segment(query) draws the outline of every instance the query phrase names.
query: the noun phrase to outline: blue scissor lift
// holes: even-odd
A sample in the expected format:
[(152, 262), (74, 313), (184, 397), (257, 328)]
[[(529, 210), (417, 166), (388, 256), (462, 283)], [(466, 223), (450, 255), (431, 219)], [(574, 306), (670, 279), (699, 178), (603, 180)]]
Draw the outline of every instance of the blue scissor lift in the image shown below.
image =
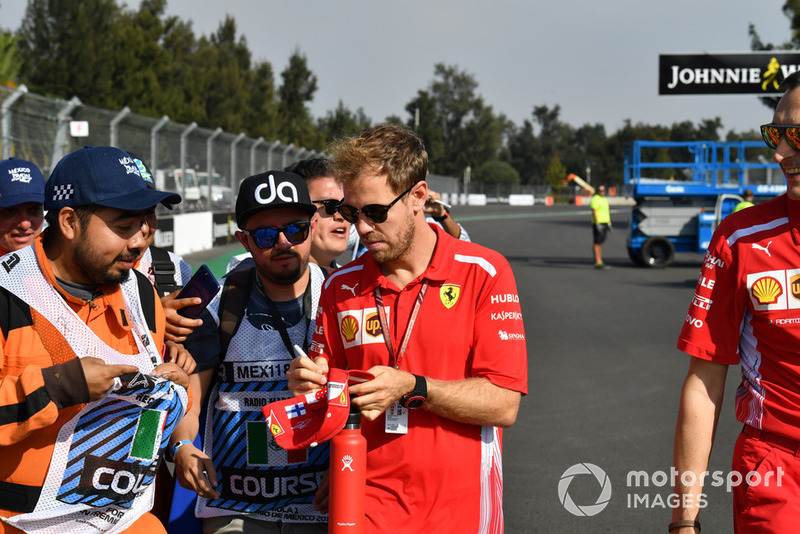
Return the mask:
[(631, 259), (638, 265), (650, 267), (665, 267), (673, 260), (675, 252), (705, 252), (714, 230), (721, 220), (730, 213), (740, 200), (745, 188), (753, 191), (756, 203), (785, 192), (785, 181), (778, 165), (771, 161), (772, 151), (761, 141), (716, 142), (712, 141), (674, 142), (646, 141), (638, 140), (625, 147), (624, 176), (625, 194), (634, 198), (636, 205), (631, 212), (627, 248)]

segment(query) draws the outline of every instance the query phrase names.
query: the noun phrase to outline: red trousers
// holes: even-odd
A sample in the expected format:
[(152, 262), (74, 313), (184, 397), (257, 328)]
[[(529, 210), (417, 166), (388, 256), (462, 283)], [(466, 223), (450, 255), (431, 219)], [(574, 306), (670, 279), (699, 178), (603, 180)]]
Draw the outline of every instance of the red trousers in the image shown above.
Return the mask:
[(768, 437), (760, 438), (750, 437), (742, 433), (737, 440), (734, 451), (732, 464), (733, 474), (738, 473), (742, 478), (742, 483), (733, 488), (734, 522), (734, 531), (738, 534), (760, 534), (796, 532), (800, 523), (800, 445), (793, 447), (786, 443), (770, 443)]

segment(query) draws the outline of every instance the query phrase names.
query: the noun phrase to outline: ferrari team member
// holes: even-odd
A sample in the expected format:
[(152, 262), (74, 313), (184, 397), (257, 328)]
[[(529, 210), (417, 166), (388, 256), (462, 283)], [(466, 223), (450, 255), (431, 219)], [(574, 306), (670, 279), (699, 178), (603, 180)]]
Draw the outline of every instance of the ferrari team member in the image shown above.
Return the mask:
[(737, 533), (783, 533), (795, 530), (800, 520), (800, 397), (800, 293), (797, 282), (800, 271), (800, 88), (800, 72), (787, 76), (782, 85), (784, 91), (770, 124), (760, 128), (786, 178), (787, 193), (724, 218), (711, 240), (677, 346), (692, 357), (682, 391), (674, 444), (674, 463), (678, 476), (674, 492), (680, 496), (681, 507), (675, 508), (669, 530), (674, 534), (687, 534), (700, 532), (698, 516), (702, 505), (703, 475), (707, 467), (722, 403), (728, 366), (739, 364), (743, 378), (736, 394), (736, 417), (744, 426), (734, 448), (732, 472), (742, 476), (742, 483), (733, 489), (734, 528)]
[(32, 245), (5, 255), (0, 263), (0, 338), (2, 371), (0, 389), (0, 532), (38, 532), (42, 528), (65, 533), (102, 532), (164, 533), (160, 523), (150, 513), (154, 474), (168, 439), (188, 405), (186, 372), (174, 363), (162, 363), (165, 321), (161, 305), (146, 277), (132, 273), (134, 260), (145, 244), (148, 210), (161, 201), (180, 202), (180, 196), (147, 189), (129, 155), (111, 147), (86, 147), (62, 158), (44, 188), (48, 227)]
[(381, 124), (333, 148), (336, 177), (343, 181), (344, 201), (339, 208), (344, 218), (354, 224), (369, 253), (331, 274), (324, 285), (310, 357), (295, 358), (287, 375), (292, 393), (303, 394), (322, 388), (329, 367), (372, 371), (376, 379), (350, 387), (354, 404), (361, 410), (368, 449), (366, 508), (368, 532), (422, 532), (432, 527), (451, 532), (502, 532), (502, 430), (515, 422), (521, 396), (527, 393), (527, 358), (523, 323), (515, 281), (508, 262), (499, 254), (475, 244), (453, 238), (437, 225), (425, 223), (427, 154), (422, 143), (409, 129)]
[(0, 255), (22, 248), (31, 244), (41, 231), (44, 221), (44, 212), (43, 208), (45, 180), (40, 170), (31, 162), (15, 158), (0, 161)]

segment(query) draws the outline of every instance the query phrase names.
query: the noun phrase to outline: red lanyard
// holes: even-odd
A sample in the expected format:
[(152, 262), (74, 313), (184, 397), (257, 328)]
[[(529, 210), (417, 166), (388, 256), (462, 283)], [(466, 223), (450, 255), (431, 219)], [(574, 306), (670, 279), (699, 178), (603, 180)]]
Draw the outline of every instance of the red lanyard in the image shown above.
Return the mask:
[(387, 321), (386, 314), (384, 309), (380, 287), (375, 287), (374, 296), (384, 339), (391, 358), (395, 359), (394, 368), (399, 369), (411, 335), (416, 318), (424, 298), (428, 285), (428, 280), (425, 280), (419, 292), (407, 326), (399, 352), (396, 354), (393, 347)]

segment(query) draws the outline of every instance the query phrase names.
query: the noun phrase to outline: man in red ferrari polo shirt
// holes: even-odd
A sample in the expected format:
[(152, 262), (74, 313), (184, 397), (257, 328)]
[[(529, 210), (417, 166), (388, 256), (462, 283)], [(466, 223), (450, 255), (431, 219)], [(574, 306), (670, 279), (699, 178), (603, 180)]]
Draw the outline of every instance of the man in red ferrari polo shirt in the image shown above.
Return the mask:
[(476, 244), (455, 239), (440, 228), (425, 222), (427, 154), (421, 141), (407, 129), (383, 124), (341, 143), (333, 150), (335, 175), (343, 181), (344, 199), (339, 212), (354, 225), (369, 253), (332, 274), (324, 284), (310, 357), (293, 360), (289, 386), (296, 395), (323, 387), (328, 367), (370, 370), (376, 379), (350, 388), (365, 420), (361, 428), (368, 442), (366, 513), (368, 532), (419, 532), (429, 526), (445, 532), (502, 532), (502, 430), (515, 422), (521, 395), (527, 394), (527, 361), (525, 337), (518, 294), (510, 265), (501, 255)]
[(736, 394), (736, 418), (745, 425), (736, 443), (730, 480), (741, 477), (742, 483), (733, 489), (735, 531), (739, 533), (774, 533), (794, 531), (800, 519), (800, 301), (800, 72), (788, 76), (781, 85), (785, 92), (776, 109), (772, 123), (761, 127), (765, 143), (775, 150), (774, 157), (786, 177), (787, 193), (729, 216), (719, 225), (708, 249), (677, 346), (692, 357), (682, 392), (675, 438), (674, 461), (677, 472), (675, 493), (681, 496), (681, 507), (675, 509), (669, 529), (673, 534), (699, 533), (698, 515), (702, 505), (703, 474), (706, 470), (723, 397), (727, 371), (730, 365), (741, 365), (742, 379)]

